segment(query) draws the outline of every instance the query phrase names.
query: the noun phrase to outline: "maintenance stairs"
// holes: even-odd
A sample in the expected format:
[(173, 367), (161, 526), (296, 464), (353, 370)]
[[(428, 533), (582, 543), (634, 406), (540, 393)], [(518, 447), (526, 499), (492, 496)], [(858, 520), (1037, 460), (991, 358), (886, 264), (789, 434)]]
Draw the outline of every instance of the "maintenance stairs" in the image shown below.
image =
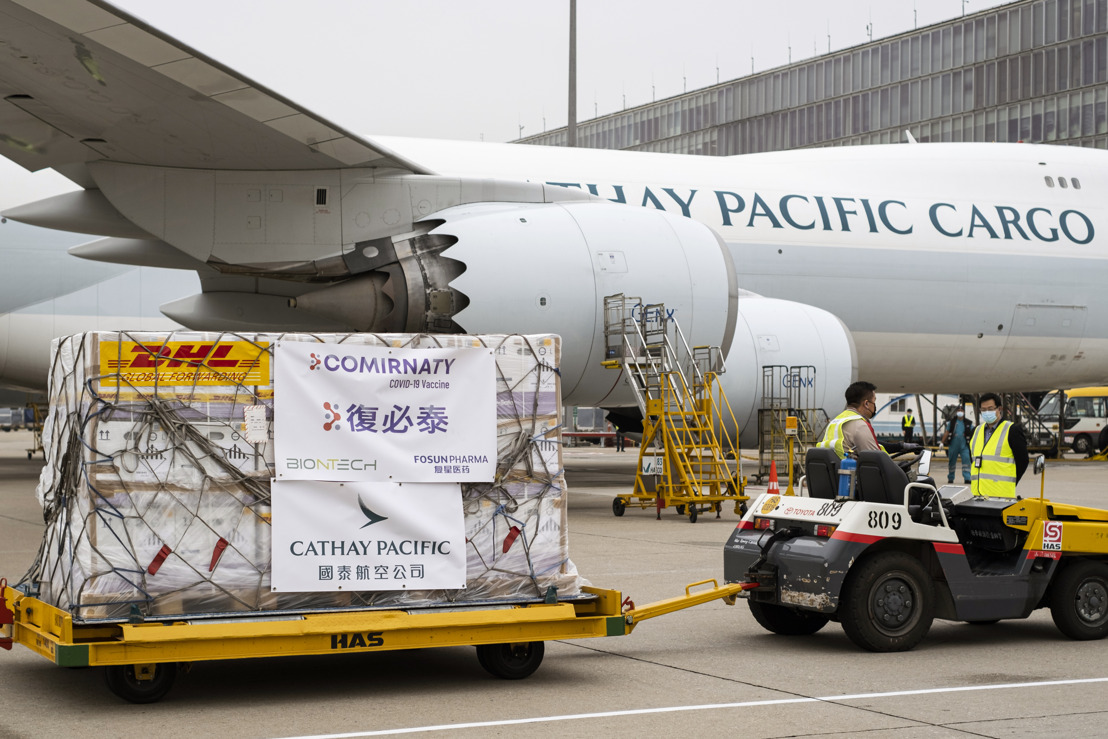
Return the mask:
[(1057, 418), (1045, 419), (1040, 416), (1037, 407), (1022, 393), (1003, 394), (1004, 407), (1012, 409), (1009, 420), (1014, 420), (1022, 425), (1027, 443), (1028, 451), (1032, 453), (1043, 453), (1053, 458), (1065, 451), (1064, 445), (1058, 441), (1063, 435), (1060, 430), (1060, 423), (1065, 423)]
[(662, 509), (671, 506), (695, 523), (700, 512), (715, 511), (718, 519), (724, 502), (733, 502), (736, 514), (745, 513), (747, 499), (739, 468), (739, 450), (725, 429), (737, 430), (737, 423), (718, 378), (725, 370), (722, 353), (716, 345), (690, 348), (676, 320), (668, 314), (663, 304), (643, 305), (640, 299), (619, 294), (605, 297), (605, 367), (624, 371), (643, 416), (643, 436), (633, 494), (617, 496), (613, 501), (613, 514), (621, 517), (628, 506), (654, 507), (660, 520)]
[[(778, 470), (790, 470), (790, 486), (792, 482), (793, 460), (803, 460), (808, 449), (817, 444), (828, 422), (827, 413), (816, 404), (816, 367), (809, 365), (762, 365), (762, 406), (758, 412), (759, 447), (758, 468), (752, 477), (760, 483), (770, 478), (771, 465), (775, 464)], [(789, 430), (789, 419), (794, 419), (795, 429)]]

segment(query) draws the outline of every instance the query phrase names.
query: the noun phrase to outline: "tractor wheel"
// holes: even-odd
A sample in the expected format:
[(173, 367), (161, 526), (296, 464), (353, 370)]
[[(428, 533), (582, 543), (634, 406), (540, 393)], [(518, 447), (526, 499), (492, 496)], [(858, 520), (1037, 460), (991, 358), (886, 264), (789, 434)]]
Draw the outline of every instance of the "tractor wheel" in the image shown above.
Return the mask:
[(483, 668), (496, 677), (504, 679), (523, 679), (535, 672), (542, 662), (544, 654), (544, 643), (540, 641), (509, 644), (505, 643), (476, 646), (478, 659)]
[(827, 615), (812, 611), (805, 611), (784, 606), (748, 600), (750, 610), (757, 623), (770, 632), (781, 635), (790, 636), (800, 636), (814, 634), (830, 621)]
[(1091, 560), (1077, 560), (1066, 566), (1057, 576), (1051, 590), (1050, 610), (1053, 620), (1062, 633), (1075, 640), (1091, 640), (1104, 638), (1108, 633), (1108, 563)]
[(136, 674), (134, 665), (107, 666), (104, 673), (107, 686), (113, 694), (131, 703), (144, 704), (157, 702), (167, 694), (175, 681), (177, 670), (177, 663), (159, 663), (154, 666), (154, 675), (149, 679), (139, 679)]
[(843, 586), (838, 614), (847, 636), (859, 647), (874, 652), (906, 651), (917, 645), (928, 632), (934, 617), (934, 602), (931, 580), (919, 561), (913, 556), (900, 552), (884, 552), (865, 559), (853, 568)]

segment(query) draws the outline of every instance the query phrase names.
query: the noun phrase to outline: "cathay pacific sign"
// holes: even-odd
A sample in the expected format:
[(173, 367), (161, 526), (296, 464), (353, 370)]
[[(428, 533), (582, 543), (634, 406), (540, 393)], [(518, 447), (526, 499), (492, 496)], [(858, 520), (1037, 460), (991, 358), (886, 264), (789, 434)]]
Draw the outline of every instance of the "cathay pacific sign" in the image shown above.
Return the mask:
[(272, 485), (271, 583), (274, 591), (285, 592), (434, 590), (466, 587), (466, 540), (461, 491), (458, 484), (396, 483), (346, 483), (292, 480), (275, 480)]
[(496, 372), (494, 356), (488, 348), (405, 348), (281, 341), (275, 346), (274, 431), (276, 479), (417, 482), (486, 482), (494, 479), (496, 463)]
[(871, 198), (828, 193), (770, 193), (738, 188), (709, 190), (570, 182), (548, 182), (549, 185), (581, 189), (614, 202), (636, 204), (693, 217), (724, 229), (768, 229), (875, 234), (902, 236), (929, 230), (951, 239), (1018, 241), (1087, 245), (1093, 241), (1096, 231), (1093, 220), (1080, 210), (1019, 203), (981, 202), (977, 203), (921, 202), (899, 197)]

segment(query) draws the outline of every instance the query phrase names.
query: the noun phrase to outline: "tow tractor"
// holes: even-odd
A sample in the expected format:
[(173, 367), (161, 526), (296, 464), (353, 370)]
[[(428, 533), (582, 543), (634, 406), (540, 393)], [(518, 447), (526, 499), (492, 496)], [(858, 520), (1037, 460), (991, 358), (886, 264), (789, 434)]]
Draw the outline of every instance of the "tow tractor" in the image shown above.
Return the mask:
[[(1051, 502), (1040, 496), (1032, 499), (975, 497), (967, 485), (937, 485), (926, 475), (931, 453), (926, 452), (898, 463), (883, 452), (858, 452), (855, 470), (842, 469), (833, 450), (810, 449), (799, 497), (764, 494), (756, 499), (724, 547), (724, 580), (757, 584), (745, 594), (753, 616), (767, 631), (788, 635), (814, 634), (830, 621), (838, 621), (855, 645), (874, 652), (909, 651), (925, 637), (934, 619), (979, 623), (1025, 618), (1038, 608), (1049, 608), (1060, 632), (1076, 640), (1102, 639), (1108, 634), (1108, 511)], [(1035, 459), (1035, 474), (1042, 474), (1045, 458)], [(912, 463), (918, 463), (914, 479), (909, 479)]]

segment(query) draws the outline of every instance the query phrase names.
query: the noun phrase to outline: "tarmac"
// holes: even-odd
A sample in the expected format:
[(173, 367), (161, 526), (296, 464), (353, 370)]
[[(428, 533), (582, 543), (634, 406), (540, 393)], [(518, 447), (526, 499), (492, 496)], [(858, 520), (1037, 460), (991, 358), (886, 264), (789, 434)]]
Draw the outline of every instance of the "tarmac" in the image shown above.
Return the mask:
[[(395, 652), (200, 663), (184, 674), (162, 702), (142, 706), (125, 703), (107, 691), (98, 669), (61, 669), (21, 646), (0, 654), (0, 737), (188, 737), (226, 735), (241, 737), (349, 737), (415, 734), (422, 736), (683, 736), (691, 734), (754, 737), (943, 737), (1108, 736), (1108, 642), (1072, 642), (1057, 631), (1047, 611), (1036, 611), (1029, 619), (984, 626), (937, 621), (918, 648), (898, 655), (860, 652), (834, 622), (812, 637), (781, 637), (761, 630), (742, 601), (732, 607), (718, 601), (640, 624), (629, 637), (548, 642), (543, 666), (525, 681), (502, 681), (482, 670), (472, 648), (443, 648)], [(621, 519), (612, 516), (611, 499), (633, 485), (637, 449), (566, 448), (564, 456), (570, 493), (571, 556), (582, 575), (598, 586), (619, 589), (639, 605), (681, 594), (688, 583), (722, 576), (722, 546), (739, 518), (726, 508), (719, 519), (703, 513), (696, 524), (668, 509), (658, 522), (653, 509), (630, 508)], [(35, 558), (44, 525), (34, 491), (42, 460), (26, 459), (29, 433), (0, 434), (0, 575), (17, 582)], [(1108, 508), (1105, 464), (1065, 460), (1049, 463), (1044, 480), (1048, 499)], [(1028, 472), (1017, 490), (1023, 496), (1039, 495), (1041, 479)], [(945, 472), (945, 460), (937, 460), (936, 478)]]

